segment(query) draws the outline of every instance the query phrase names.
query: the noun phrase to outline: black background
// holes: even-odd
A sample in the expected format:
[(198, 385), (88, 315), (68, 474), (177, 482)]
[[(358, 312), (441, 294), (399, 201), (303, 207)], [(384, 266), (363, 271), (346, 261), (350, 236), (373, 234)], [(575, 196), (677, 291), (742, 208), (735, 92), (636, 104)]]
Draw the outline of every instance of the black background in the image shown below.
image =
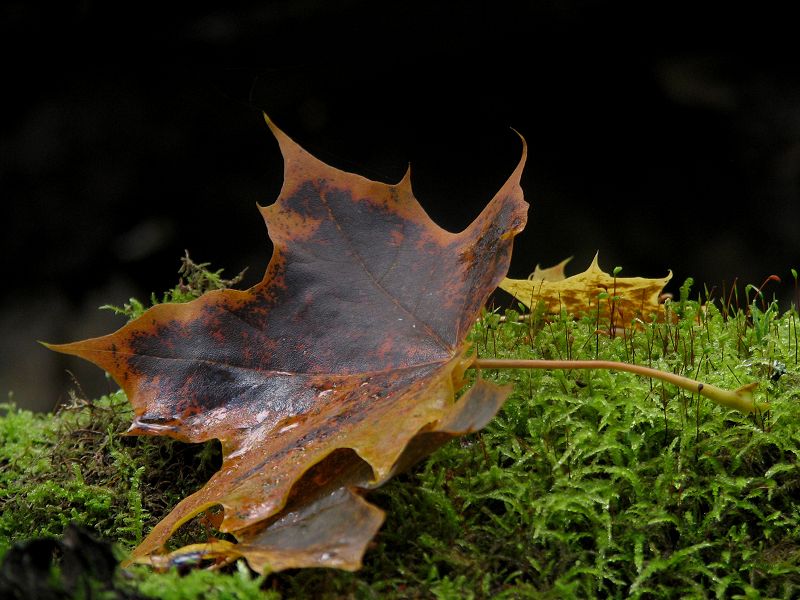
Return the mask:
[(256, 204), (271, 204), (281, 187), (281, 155), (261, 117), (262, 110), (306, 149), (332, 165), (386, 182), (398, 181), (410, 162), (415, 193), (428, 213), (447, 230), (460, 230), (474, 218), (518, 163), (521, 146), (511, 127), (526, 137), (530, 153), (522, 184), (531, 207), (527, 229), (517, 238), (510, 276), (525, 277), (538, 262), (546, 266), (573, 255), (572, 273), (583, 269), (597, 250), (607, 271), (619, 264), (623, 276), (661, 276), (673, 270), (672, 292), (690, 275), (699, 290), (740, 282), (758, 284), (774, 272), (785, 280), (773, 292), (788, 299), (792, 285), (790, 267), (800, 268), (800, 246), (794, 233), (800, 217), (800, 78), (789, 16), (770, 9), (735, 13), (729, 4), (665, 3), (642, 10), (643, 3), (552, 0), (525, 3), (290, 1), (184, 7), (132, 4), (127, 12), (109, 12), (108, 3), (62, 2), (57, 7), (9, 1), (2, 6), (3, 98), (0, 163), (3, 293), (0, 302), (0, 394), (12, 390), (18, 404), (48, 409), (64, 398), (69, 385), (65, 369), (73, 370), (90, 397), (110, 387), (94, 367), (45, 351), (35, 340), (70, 341), (113, 331), (123, 320), (95, 308), (171, 288), (184, 249), (232, 275), (249, 266), (245, 286), (259, 281), (272, 252)]

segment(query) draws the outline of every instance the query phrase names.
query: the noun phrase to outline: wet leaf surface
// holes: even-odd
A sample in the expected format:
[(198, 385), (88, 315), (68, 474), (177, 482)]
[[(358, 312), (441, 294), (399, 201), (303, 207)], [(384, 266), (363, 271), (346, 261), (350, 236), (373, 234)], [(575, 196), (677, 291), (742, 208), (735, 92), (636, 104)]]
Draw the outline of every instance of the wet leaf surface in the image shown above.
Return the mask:
[(470, 360), (465, 339), (484, 303), (508, 270), (513, 238), (525, 225), (527, 209), (519, 183), (526, 155), (484, 211), (462, 233), (448, 233), (433, 223), (413, 196), (408, 173), (397, 185), (380, 183), (328, 166), (306, 152), (268, 120), (284, 156), (284, 184), (276, 203), (260, 208), (275, 248), (263, 280), (251, 289), (214, 291), (186, 304), (159, 304), (111, 335), (49, 348), (88, 359), (110, 373), (128, 395), (136, 415), (129, 434), (165, 435), (189, 442), (221, 439), (224, 456), (222, 467), (200, 490), (181, 501), (132, 554), (135, 561), (157, 554), (179, 526), (212, 506), (223, 505), (222, 531), (232, 533), (240, 543), (215, 542), (207, 546), (208, 555), (218, 558), (244, 556), (256, 570), (317, 566), (357, 569), (364, 549), (384, 519), (381, 511), (361, 498), (362, 491), (377, 486), (452, 437), (481, 428), (493, 415), (510, 391), (481, 380), (455, 402)]

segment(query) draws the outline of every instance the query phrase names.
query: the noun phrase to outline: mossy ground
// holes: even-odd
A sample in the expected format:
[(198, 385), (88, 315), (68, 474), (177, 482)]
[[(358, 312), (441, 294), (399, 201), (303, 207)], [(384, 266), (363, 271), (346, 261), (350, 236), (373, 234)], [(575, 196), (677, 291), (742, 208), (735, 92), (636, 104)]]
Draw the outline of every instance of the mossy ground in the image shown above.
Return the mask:
[[(241, 563), (224, 572), (153, 573), (142, 566), (118, 573), (117, 591), (107, 589), (108, 598), (125, 589), (158, 598), (624, 598), (795, 598), (800, 596), (800, 374), (796, 310), (783, 311), (753, 291), (737, 307), (735, 297), (689, 301), (687, 286), (670, 308), (677, 318), (620, 330), (591, 317), (529, 315), (521, 322), (514, 311), (487, 313), (470, 335), (478, 355), (506, 358), (598, 358), (633, 362), (676, 372), (728, 389), (759, 380), (758, 400), (771, 402), (770, 412), (748, 417), (677, 390), (630, 374), (601, 371), (485, 371), (482, 376), (515, 385), (515, 391), (497, 417), (482, 431), (450, 443), (418, 466), (369, 496), (387, 512), (387, 520), (365, 557), (364, 568), (355, 574), (321, 569), (255, 576)], [(78, 523), (113, 543), (122, 556), (180, 499), (203, 484), (220, 464), (218, 445), (193, 446), (162, 439), (122, 437), (132, 415), (122, 392), (98, 399), (74, 397), (72, 404), (51, 415), (36, 415), (6, 405), (0, 413), (0, 553), (14, 543), (36, 537), (60, 535), (69, 522)], [(181, 301), (227, 282), (196, 264), (203, 276), (168, 293), (162, 300)], [(180, 535), (197, 542), (212, 532), (201, 521)], [(144, 307), (133, 302), (122, 310), (132, 317)]]

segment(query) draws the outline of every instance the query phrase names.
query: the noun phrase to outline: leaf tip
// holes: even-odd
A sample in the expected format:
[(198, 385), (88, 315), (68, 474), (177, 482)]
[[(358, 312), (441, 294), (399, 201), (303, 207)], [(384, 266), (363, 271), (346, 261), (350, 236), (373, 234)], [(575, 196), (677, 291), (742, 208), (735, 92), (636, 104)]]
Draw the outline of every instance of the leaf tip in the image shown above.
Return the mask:
[(277, 127), (267, 113), (262, 111), (262, 115), (267, 125), (270, 129), (274, 131)]
[(81, 356), (78, 347), (81, 342), (76, 342), (60, 344), (56, 344), (38, 340), (37, 342), (49, 350), (60, 353)]
[(590, 266), (590, 269), (601, 271), (600, 267), (599, 266), (599, 249), (598, 249), (595, 254), (592, 260), (592, 262)]
[(411, 193), (411, 167), (410, 162), (403, 176), (394, 187), (400, 189), (405, 190)]
[(512, 127), (511, 126), (511, 130), (518, 135), (521, 141), (522, 145), (522, 151), (520, 160), (517, 167), (512, 175), (515, 179), (519, 180), (527, 160), (527, 156), (528, 150), (527, 143), (525, 138), (519, 131)]
[(262, 114), (266, 124), (270, 130), (280, 143), (282, 138), (288, 137), (275, 123), (269, 116), (265, 111)]
[(262, 114), (265, 121), (271, 132), (278, 142), (280, 149), (285, 161), (286, 161), (291, 154), (301, 151), (303, 149), (281, 129), (273, 121), (264, 111)]
[(527, 156), (527, 142), (523, 134), (513, 127), (511, 127), (511, 130), (518, 135), (521, 141), (523, 148), (523, 156)]

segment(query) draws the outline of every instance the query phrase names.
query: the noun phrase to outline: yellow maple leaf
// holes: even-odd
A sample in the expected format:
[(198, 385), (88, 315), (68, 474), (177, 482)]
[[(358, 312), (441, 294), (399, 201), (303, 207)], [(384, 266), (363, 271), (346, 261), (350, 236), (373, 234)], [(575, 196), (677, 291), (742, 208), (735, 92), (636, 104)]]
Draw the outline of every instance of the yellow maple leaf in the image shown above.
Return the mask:
[(613, 309), (615, 319), (621, 317), (622, 322), (629, 322), (635, 318), (650, 320), (652, 316), (663, 317), (664, 309), (659, 300), (663, 289), (672, 277), (671, 270), (665, 277), (652, 279), (639, 277), (623, 278), (606, 273), (598, 266), (598, 255), (596, 254), (589, 268), (582, 273), (568, 277), (564, 277), (564, 267), (570, 258), (553, 267), (542, 269), (538, 266), (532, 275), (526, 280), (504, 279), (498, 286), (529, 308), (542, 305), (547, 312), (558, 313), (563, 309), (566, 313), (578, 316), (585, 313), (596, 316), (599, 307), (600, 316), (607, 318)]

